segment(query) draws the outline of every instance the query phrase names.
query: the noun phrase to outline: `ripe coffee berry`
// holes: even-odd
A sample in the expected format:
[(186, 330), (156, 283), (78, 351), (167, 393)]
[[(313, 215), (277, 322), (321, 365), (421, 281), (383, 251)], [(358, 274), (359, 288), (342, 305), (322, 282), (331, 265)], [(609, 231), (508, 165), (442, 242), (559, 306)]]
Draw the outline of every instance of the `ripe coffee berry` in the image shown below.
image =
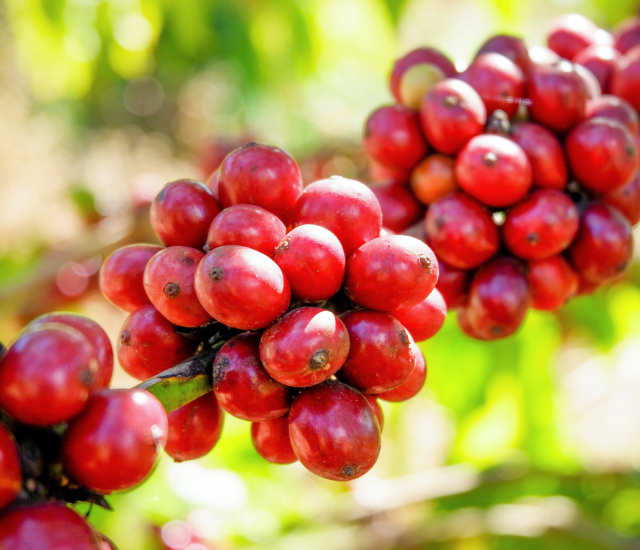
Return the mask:
[(391, 402), (399, 402), (406, 401), (417, 395), (425, 384), (427, 373), (427, 365), (423, 353), (417, 345), (413, 343), (412, 350), (415, 356), (415, 366), (409, 377), (399, 386), (391, 390), (376, 394), (376, 397)]
[(333, 375), (344, 363), (349, 352), (349, 335), (343, 322), (330, 311), (312, 307), (303, 307), (291, 311), (264, 332), (260, 341), (260, 358), (265, 368), (274, 379), (288, 386), (301, 387), (318, 384)]
[(640, 18), (636, 17), (630, 17), (622, 22), (614, 31), (614, 45), (617, 50), (624, 54), (630, 49), (640, 43)]
[(598, 28), (594, 23), (582, 15), (576, 14), (566, 14), (560, 16), (553, 20), (549, 26), (548, 37), (548, 47), (555, 52), (562, 58), (571, 60), (583, 49), (596, 43)]
[(591, 99), (587, 102), (586, 113), (586, 118), (597, 118), (601, 117), (617, 121), (627, 128), (632, 136), (637, 136), (639, 129), (639, 121), (638, 114), (630, 104), (625, 100), (613, 95), (603, 95), (603, 96)]
[(439, 261), (439, 276), (436, 288), (441, 294), (448, 308), (455, 308), (465, 302), (471, 277), (471, 272), (450, 266), (443, 261)]
[(561, 256), (554, 256), (539, 260), (533, 260), (528, 263), (532, 302), (531, 303), (533, 309), (542, 310), (554, 310), (560, 307), (571, 297), (575, 295), (578, 289), (579, 281), (578, 276), (566, 260)]
[(400, 232), (418, 221), (422, 216), (424, 212), (424, 206), (418, 202), (412, 192), (404, 185), (392, 183), (371, 188), (380, 204), (383, 218), (383, 226), (395, 232)]
[(600, 45), (594, 44), (582, 50), (572, 59), (573, 63), (583, 66), (591, 72), (596, 78), (603, 93), (609, 93), (611, 80), (614, 68), (621, 55), (615, 48), (605, 45)]
[(439, 154), (432, 154), (419, 164), (411, 173), (410, 186), (417, 199), (424, 204), (430, 204), (448, 194), (458, 190), (459, 188), (455, 175), (453, 158)]
[(623, 55), (618, 61), (614, 69), (611, 84), (611, 92), (617, 96), (627, 101), (638, 111), (640, 110), (640, 45), (636, 45)]
[(447, 305), (441, 293), (435, 287), (427, 298), (415, 305), (396, 309), (390, 313), (408, 330), (415, 342), (420, 342), (428, 339), (435, 335), (442, 327), (446, 318)]
[(582, 66), (578, 64), (574, 64), (573, 66), (576, 73), (581, 79), (584, 85), (587, 92), (587, 96), (586, 94), (587, 101), (601, 96), (602, 92), (598, 81), (591, 71)]
[(259, 454), (266, 460), (272, 463), (279, 464), (290, 464), (298, 461), (298, 459), (292, 447), (289, 432), (289, 421), (287, 416), (283, 416), (278, 418), (253, 423), (251, 429), (251, 436), (253, 445)]
[(8, 430), (0, 422), (0, 510), (12, 502), (18, 494), (22, 485), (22, 479), (17, 448), (16, 444)]
[(529, 54), (526, 47), (521, 39), (510, 35), (495, 35), (487, 40), (481, 47), (477, 53), (476, 57), (489, 52), (497, 53), (502, 55), (514, 62), (520, 68), (524, 75), (528, 75), (530, 61), (529, 60)]
[(599, 197), (599, 201), (614, 207), (624, 215), (632, 226), (637, 224), (640, 220), (640, 170), (632, 180), (615, 191), (606, 194)]
[(294, 399), (289, 416), (289, 432), (293, 449), (300, 462), (313, 473), (322, 477), (338, 481), (345, 481), (357, 478), (365, 474), (376, 462), (380, 449), (380, 429), (374, 413), (365, 397), (355, 389), (334, 380), (329, 380), (323, 383), (304, 390)]

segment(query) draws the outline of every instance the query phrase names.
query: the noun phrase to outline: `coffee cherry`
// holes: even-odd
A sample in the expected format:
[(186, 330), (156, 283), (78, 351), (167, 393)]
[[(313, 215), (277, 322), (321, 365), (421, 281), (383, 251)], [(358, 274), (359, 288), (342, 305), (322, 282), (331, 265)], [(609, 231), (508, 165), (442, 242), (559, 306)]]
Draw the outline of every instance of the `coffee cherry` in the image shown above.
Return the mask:
[(379, 204), (372, 191), (365, 185), (360, 182), (336, 176), (312, 183), (304, 191), (296, 204), (293, 224), (294, 228), (304, 224), (313, 224), (321, 226), (329, 230), (338, 238), (342, 245), (347, 258), (358, 248), (379, 235), (382, 224), (382, 215)]
[(539, 260), (533, 260), (528, 263), (532, 302), (531, 303), (533, 309), (542, 310), (554, 310), (560, 307), (570, 298), (575, 295), (578, 289), (579, 281), (578, 276), (565, 259), (561, 256), (554, 256)]
[(368, 159), (368, 164), (370, 177), (371, 181), (398, 184), (405, 184), (409, 179), (410, 173), (407, 171), (385, 166), (369, 158)]
[(291, 286), (291, 294), (304, 302), (312, 302), (326, 300), (338, 292), (343, 281), (346, 263), (344, 251), (338, 238), (330, 231), (318, 225), (307, 224), (299, 226), (289, 232), (276, 248), (274, 260), (281, 270)]
[(625, 270), (632, 255), (633, 239), (629, 222), (621, 213), (611, 206), (595, 202), (589, 205), (582, 214), (580, 228), (576, 237), (568, 252), (570, 260), (578, 275), (587, 282), (597, 284), (621, 274)]
[(151, 223), (160, 240), (167, 246), (188, 246), (194, 248), (201, 248), (205, 243), (209, 227), (213, 219), (221, 210), (218, 202), (209, 188), (202, 183), (194, 180), (182, 179), (167, 184), (154, 200), (151, 206), (150, 217)]
[(462, 189), (485, 205), (496, 207), (502, 207), (514, 204), (523, 198), (531, 188), (532, 182), (532, 174), (531, 167), (525, 153), (516, 143), (502, 136), (485, 134), (471, 139), (457, 157), (455, 168), (456, 177)]
[(500, 54), (506, 57), (516, 64), (520, 68), (524, 75), (528, 74), (530, 64), (529, 55), (526, 47), (521, 39), (510, 35), (497, 35), (488, 39), (481, 47), (475, 57), (491, 52)]
[(219, 350), (213, 365), (213, 387), (216, 398), (224, 410), (235, 417), (254, 422), (259, 422), (285, 415), (289, 410), (291, 394), (289, 389), (271, 378), (260, 359), (260, 343), (261, 335), (257, 333), (244, 333), (231, 339)]
[(406, 186), (391, 183), (381, 186), (373, 187), (372, 190), (380, 204), (383, 218), (383, 225), (395, 232), (400, 232), (408, 227), (420, 219), (424, 213), (424, 206), (420, 203)]
[(22, 485), (22, 479), (17, 447), (9, 431), (0, 422), (0, 510), (12, 502), (18, 494)]
[(576, 14), (566, 14), (560, 16), (553, 20), (549, 26), (548, 41), (548, 47), (559, 55), (560, 57), (571, 60), (583, 49), (596, 43), (596, 35), (598, 28), (594, 23), (582, 15)]
[(453, 267), (447, 264), (443, 261), (439, 259), (439, 276), (436, 288), (441, 294), (446, 304), (449, 309), (457, 307), (465, 302), (471, 278), (471, 272)]
[(429, 143), (435, 147), (439, 152), (447, 154), (454, 154), (461, 150), (471, 138), (482, 133), (486, 120), (487, 114), (483, 101), (475, 90), (468, 84), (459, 80), (447, 79), (436, 84), (423, 100), (420, 109), (420, 116), (422, 127)]
[(150, 302), (143, 285), (143, 275), (147, 262), (158, 252), (163, 249), (157, 246), (142, 244), (135, 244), (118, 249), (107, 258), (100, 269), (100, 288), (105, 297), (116, 306), (130, 312)]
[(637, 172), (635, 176), (631, 181), (614, 191), (610, 193), (600, 196), (598, 200), (615, 208), (621, 212), (627, 219), (632, 226), (636, 225), (640, 220), (640, 172)]
[(614, 30), (614, 47), (623, 54), (635, 46), (640, 45), (640, 18), (636, 16), (625, 20)]
[(620, 52), (611, 46), (599, 45), (592, 45), (583, 49), (572, 59), (573, 63), (584, 67), (590, 71), (596, 78), (603, 93), (609, 93), (612, 74), (617, 61), (621, 56)]
[(289, 422), (288, 417), (284, 416), (277, 418), (253, 423), (251, 429), (251, 434), (252, 442), (257, 452), (266, 460), (272, 463), (279, 464), (290, 464), (298, 461), (298, 459), (292, 447), (289, 432)]
[(570, 245), (577, 233), (579, 224), (579, 216), (578, 209), (568, 196), (559, 191), (551, 189), (542, 189), (533, 192), (524, 200), (510, 209), (507, 213), (502, 229), (502, 234), (505, 244), (514, 255), (526, 259), (541, 259), (555, 255), (566, 249)]
[(241, 246), (229, 245), (217, 248), (207, 253), (198, 265), (195, 280), (195, 289), (199, 300), (207, 312), (217, 320), (231, 327), (246, 330), (251, 330), (265, 327), (272, 323), (288, 309), (290, 298), (290, 289), (287, 281), (277, 264), (267, 256), (255, 250)]
[(569, 164), (574, 174), (582, 186), (590, 190), (604, 193), (614, 191), (622, 186), (630, 180), (638, 169), (638, 153), (633, 138), (627, 129), (622, 124), (609, 119), (598, 118), (587, 120), (576, 127), (567, 137), (565, 145)]
[(582, 80), (587, 92), (586, 97), (587, 101), (596, 98), (601, 97), (602, 91), (599, 82), (593, 73), (581, 65), (577, 64), (572, 64), (576, 73)]
[(530, 69), (536, 65), (551, 65), (559, 62), (562, 58), (552, 50), (544, 46), (533, 46), (528, 49), (528, 53), (530, 61)]
[(273, 259), (276, 247), (286, 234), (286, 228), (279, 218), (261, 207), (247, 204), (238, 204), (225, 209), (213, 220), (208, 233), (207, 244), (210, 250), (227, 245), (239, 245), (254, 249)]
[(400, 386), (388, 391), (376, 394), (376, 397), (391, 402), (399, 402), (406, 401), (416, 396), (424, 386), (427, 374), (427, 368), (426, 361), (422, 352), (416, 344), (412, 344), (412, 351), (416, 357), (414, 369), (408, 378)]
[(168, 414), (168, 435), (165, 450), (176, 462), (196, 459), (206, 455), (212, 450), (220, 438), (224, 421), (224, 414), (213, 392), (210, 392)]
[(294, 399), (289, 416), (289, 430), (292, 446), (297, 457), (304, 466), (318, 476), (338, 481), (352, 480), (365, 474), (376, 462), (380, 449), (380, 429), (373, 410), (363, 395), (349, 386), (333, 380), (329, 380), (323, 383), (304, 390)]
[(469, 320), (469, 315), (468, 306), (466, 305), (461, 307), (457, 308), (456, 312), (458, 325), (464, 334), (472, 338), (480, 340), (490, 340), (494, 338), (486, 338), (473, 328)]
[(198, 343), (188, 339), (176, 332), (174, 326), (150, 304), (140, 308), (129, 315), (122, 327), (117, 349), (117, 355), (119, 363), (127, 373), (137, 379), (142, 380), (152, 377), (186, 359), (195, 353)]
[(98, 364), (94, 347), (80, 331), (67, 325), (56, 323), (43, 323), (29, 328), (18, 337), (0, 363), (0, 407), (17, 420), (26, 424), (45, 427), (69, 420), (81, 412), (86, 405), (90, 391), (94, 389), (98, 370)]
[(462, 193), (453, 193), (434, 202), (428, 210), (425, 219), (425, 223), (429, 244), (433, 249), (437, 256), (452, 266), (461, 269), (469, 269), (479, 266), (490, 258), (498, 251), (499, 243), (499, 233), (490, 213), (485, 207), (468, 196)]
[(264, 332), (260, 342), (260, 358), (266, 369), (274, 379), (288, 386), (303, 387), (318, 384), (333, 375), (344, 363), (349, 352), (349, 335), (343, 322), (331, 312), (320, 308), (304, 307), (291, 311)]
[(372, 159), (386, 166), (407, 171), (411, 170), (428, 153), (428, 146), (421, 129), (417, 112), (401, 105), (391, 105), (379, 108), (372, 113), (365, 124), (363, 141), (363, 145), (366, 152)]
[(407, 330), (393, 317), (387, 313), (363, 310), (352, 310), (342, 315), (341, 318), (349, 333), (350, 345), (349, 354), (343, 366), (336, 374), (339, 379), (367, 393), (375, 394), (395, 388), (404, 382), (410, 375), (415, 365), (415, 357), (411, 350), (412, 339)]
[(394, 310), (390, 312), (407, 330), (411, 335), (415, 342), (420, 342), (428, 339), (435, 335), (442, 327), (446, 318), (447, 304), (442, 295), (436, 288), (421, 302), (415, 305)]
[(104, 494), (133, 487), (143, 481), (150, 473), (155, 463), (159, 451), (167, 442), (168, 426), (167, 416), (161, 402), (146, 390), (100, 390), (92, 395), (84, 412), (70, 424), (62, 439), (61, 455), (64, 468), (73, 479), (91, 489)]
[(52, 502), (44, 502), (31, 506), (24, 506), (12, 509), (0, 518), (0, 548), (10, 550), (101, 550), (100, 544), (95, 532), (85, 519), (74, 511), (63, 504)]
[(601, 117), (617, 121), (627, 128), (632, 136), (637, 136), (639, 129), (639, 120), (638, 115), (632, 106), (625, 100), (613, 95), (606, 95), (589, 100), (587, 104), (585, 116), (588, 119)]
[(614, 69), (611, 81), (611, 93), (622, 98), (628, 102), (638, 111), (640, 110), (640, 44), (632, 48), (618, 60)]
[(438, 276), (438, 264), (434, 253), (425, 243), (415, 238), (403, 235), (393, 235), (372, 240), (358, 249), (347, 261), (345, 280), (345, 291), (354, 302), (366, 308), (384, 311), (391, 311), (401, 307), (406, 307), (417, 304), (426, 298), (435, 286)]
[(221, 166), (218, 181), (220, 202), (224, 208), (240, 204), (250, 204), (262, 207), (280, 218), (286, 226), (290, 223), (294, 206), (302, 191), (303, 184), (299, 168), (294, 159), (282, 149), (273, 146), (263, 145), (252, 142), (228, 155)]
[(450, 157), (439, 154), (433, 154), (428, 157), (418, 165), (416, 167), (411, 174), (410, 185), (413, 192), (418, 200), (424, 204), (430, 204), (442, 197), (459, 189), (454, 170), (454, 160)]

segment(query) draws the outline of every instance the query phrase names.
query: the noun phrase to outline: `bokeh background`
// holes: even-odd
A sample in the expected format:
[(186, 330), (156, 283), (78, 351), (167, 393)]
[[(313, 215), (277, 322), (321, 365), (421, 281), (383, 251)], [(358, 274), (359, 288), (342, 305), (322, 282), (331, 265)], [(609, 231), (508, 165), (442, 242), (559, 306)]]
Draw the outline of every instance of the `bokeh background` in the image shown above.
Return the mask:
[[(558, 13), (579, 12), (607, 29), (638, 10), (637, 0), (277, 0), (2, 0), (0, 10), (0, 340), (10, 343), (24, 323), (43, 312), (59, 309), (79, 311), (99, 321), (114, 339), (126, 315), (103, 300), (96, 287), (96, 274), (105, 256), (123, 244), (155, 240), (146, 218), (149, 202), (166, 182), (182, 177), (204, 179), (230, 149), (252, 139), (286, 148), (302, 165), (306, 183), (334, 173), (360, 178), (364, 166), (358, 143), (363, 123), (372, 108), (391, 100), (385, 83), (393, 60), (414, 46), (435, 45), (463, 66), (487, 37), (499, 31), (522, 35), (529, 45), (543, 44), (546, 23)], [(78, 507), (123, 550), (337, 549), (364, 550), (418, 549), (477, 550), (500, 549), (640, 549), (640, 269), (636, 263), (622, 282), (576, 300), (555, 314), (532, 312), (517, 336), (492, 344), (464, 338), (451, 314), (442, 332), (422, 345), (429, 367), (428, 384), (418, 397), (405, 404), (383, 404), (386, 419), (380, 461), (370, 473), (349, 485), (320, 480), (299, 465), (275, 466), (264, 462), (251, 447), (248, 423), (227, 416), (222, 440), (208, 457), (179, 465), (164, 457), (151, 479), (137, 490), (109, 498), (116, 512)], [(136, 383), (118, 369), (113, 386), (126, 388)]]

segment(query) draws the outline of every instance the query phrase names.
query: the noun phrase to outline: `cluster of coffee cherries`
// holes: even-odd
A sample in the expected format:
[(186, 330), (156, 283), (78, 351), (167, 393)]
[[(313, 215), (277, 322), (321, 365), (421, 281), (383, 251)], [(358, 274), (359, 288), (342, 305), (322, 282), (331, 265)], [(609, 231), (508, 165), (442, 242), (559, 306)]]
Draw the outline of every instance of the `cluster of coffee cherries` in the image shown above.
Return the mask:
[(137, 389), (109, 389), (113, 368), (113, 352), (109, 339), (103, 329), (91, 319), (73, 313), (51, 313), (38, 318), (25, 327), (0, 360), (0, 548), (63, 548), (71, 550), (108, 549), (112, 546), (78, 514), (66, 506), (67, 502), (85, 501), (109, 508), (102, 495), (136, 486), (149, 475), (168, 434), (167, 416), (161, 403), (149, 392)]
[(153, 201), (150, 214), (152, 225), (165, 247), (136, 244), (118, 250), (105, 261), (101, 271), (101, 289), (110, 302), (130, 312), (122, 328), (117, 353), (120, 364), (131, 375), (142, 380), (216, 350), (211, 357), (212, 391), (169, 414), (169, 440), (165, 449), (176, 461), (201, 457), (212, 449), (221, 435), (224, 412), (252, 423), (251, 436), (257, 452), (269, 462), (284, 464), (299, 461), (313, 473), (332, 480), (352, 480), (371, 469), (379, 454), (382, 411), (376, 398), (399, 402), (414, 396), (425, 383), (426, 363), (416, 343), (434, 335), (443, 324), (447, 306), (435, 287), (439, 271), (436, 257), (424, 241), (405, 235), (382, 235), (382, 213), (374, 193), (363, 183), (336, 176), (304, 186), (295, 160), (282, 149), (252, 142), (230, 153), (206, 185), (189, 179), (170, 182)]
[(640, 89), (640, 17), (626, 22), (612, 35), (578, 14), (560, 16), (550, 27), (547, 47), (527, 48), (519, 37), (496, 35), (484, 43), (468, 67), (461, 72), (440, 52), (431, 48), (416, 48), (394, 63), (389, 86), (397, 103), (377, 108), (365, 123), (363, 145), (372, 162), (372, 179), (387, 182), (374, 190), (382, 206), (385, 226), (421, 238), (432, 247), (440, 263), (440, 278), (437, 286), (449, 307), (458, 309), (458, 321), (465, 334), (485, 341), (509, 336), (518, 329), (530, 308), (554, 311), (575, 295), (589, 292), (621, 275), (632, 257), (632, 228), (640, 219), (640, 178), (638, 168)]

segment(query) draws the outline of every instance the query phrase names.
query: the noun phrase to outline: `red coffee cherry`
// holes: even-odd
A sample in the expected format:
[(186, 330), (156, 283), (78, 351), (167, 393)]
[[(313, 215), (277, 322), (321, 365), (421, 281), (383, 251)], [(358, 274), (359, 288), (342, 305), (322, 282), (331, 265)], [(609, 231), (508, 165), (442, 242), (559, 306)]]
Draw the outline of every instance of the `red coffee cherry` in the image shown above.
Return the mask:
[(117, 355), (119, 363), (128, 374), (140, 380), (144, 380), (176, 365), (194, 354), (198, 345), (197, 341), (190, 340), (176, 332), (174, 326), (150, 304), (140, 308), (129, 315), (122, 327), (117, 348)]
[(363, 310), (352, 310), (340, 316), (348, 330), (350, 342), (349, 354), (344, 365), (336, 374), (339, 379), (367, 393), (377, 394), (395, 388), (404, 382), (410, 375), (415, 365), (415, 357), (411, 350), (412, 339), (407, 330), (393, 317), (387, 313)]
[(195, 280), (195, 289), (199, 300), (207, 312), (217, 320), (231, 327), (246, 330), (263, 328), (271, 324), (288, 309), (290, 298), (290, 287), (281, 270), (275, 262), (265, 255), (255, 250), (241, 246), (230, 245), (217, 248), (207, 253), (198, 265)]
[(410, 185), (414, 195), (421, 202), (428, 205), (448, 194), (460, 190), (455, 176), (454, 165), (454, 159), (445, 155), (437, 154), (432, 154), (423, 161), (415, 168), (411, 174)]
[(308, 224), (299, 226), (289, 232), (276, 248), (274, 260), (281, 269), (291, 288), (292, 295), (305, 302), (313, 302), (325, 300), (337, 293), (342, 284), (346, 264), (344, 251), (340, 242), (335, 235), (323, 227), (316, 225)]
[(531, 188), (532, 182), (532, 170), (525, 153), (516, 143), (502, 136), (485, 134), (472, 138), (457, 157), (455, 168), (456, 177), (462, 189), (485, 205), (496, 207), (502, 207), (514, 204), (523, 198)]
[(223, 207), (241, 204), (252, 204), (263, 208), (276, 215), (286, 226), (290, 223), (295, 203), (302, 192), (303, 185), (300, 170), (294, 159), (282, 149), (273, 146), (263, 145), (252, 142), (226, 156), (221, 166), (218, 182), (220, 200)]
[(439, 276), (436, 288), (441, 294), (446, 304), (448, 309), (454, 308), (464, 303), (466, 299), (471, 278), (471, 272), (453, 267), (447, 264), (443, 261), (439, 259)]
[(586, 112), (585, 116), (588, 119), (601, 117), (617, 121), (627, 128), (632, 136), (637, 136), (639, 129), (639, 120), (638, 115), (633, 107), (625, 100), (613, 95), (604, 95), (600, 97), (591, 99), (587, 103)]
[(569, 166), (582, 186), (590, 190), (604, 193), (614, 191), (622, 186), (632, 178), (638, 169), (638, 152), (632, 136), (622, 124), (610, 119), (597, 118), (587, 120), (573, 129), (566, 139), (565, 145)]
[(479, 266), (489, 259), (498, 251), (499, 243), (499, 233), (490, 213), (486, 208), (464, 193), (452, 193), (433, 203), (428, 210), (425, 219), (425, 224), (428, 237), (428, 242), (438, 257), (452, 266), (461, 269), (469, 269)]
[(394, 235), (375, 239), (359, 248), (347, 261), (345, 280), (345, 291), (354, 302), (366, 308), (384, 311), (391, 311), (401, 307), (407, 307), (418, 303), (428, 296), (435, 286), (438, 276), (438, 264), (435, 254), (425, 243), (415, 238), (403, 235)]
[(526, 47), (521, 39), (510, 35), (497, 35), (488, 39), (481, 47), (475, 57), (491, 52), (500, 54), (506, 57), (516, 64), (520, 68), (524, 75), (528, 74), (530, 64), (529, 55)]
[(302, 387), (318, 384), (333, 375), (344, 363), (349, 352), (349, 335), (343, 322), (330, 311), (313, 307), (302, 307), (289, 312), (279, 321), (264, 331), (260, 343), (260, 358), (266, 369), (274, 379), (287, 386)]
[(569, 258), (578, 275), (587, 282), (597, 284), (614, 277), (624, 272), (631, 258), (633, 241), (630, 223), (621, 213), (611, 206), (597, 202), (589, 205), (582, 214), (579, 232), (568, 251)]
[(321, 226), (329, 230), (338, 238), (342, 245), (347, 258), (358, 248), (379, 235), (382, 224), (382, 215), (378, 201), (372, 191), (365, 185), (360, 182), (336, 176), (312, 183), (304, 191), (296, 204), (293, 224), (294, 228), (304, 224), (313, 224)]
[(409, 171), (425, 157), (428, 151), (428, 146), (420, 127), (419, 117), (417, 112), (402, 105), (391, 105), (378, 108), (369, 116), (364, 128), (363, 145), (366, 152), (372, 159), (386, 166), (402, 170)]
[(586, 99), (587, 97), (587, 101), (602, 96), (602, 91), (599, 84), (597, 78), (593, 74), (593, 73), (581, 65), (577, 64), (573, 64), (574, 69), (576, 73), (581, 79), (584, 85), (587, 92)]
[(222, 432), (224, 421), (224, 413), (212, 391), (168, 414), (168, 435), (165, 452), (177, 462), (196, 459), (206, 455), (212, 450), (219, 440)]
[(31, 506), (16, 507), (0, 517), (0, 548), (10, 550), (100, 550), (100, 543), (94, 530), (80, 515), (63, 504), (52, 502), (45, 502)]
[(70, 424), (62, 439), (61, 454), (63, 465), (67, 473), (76, 481), (95, 491), (106, 494), (138, 485), (148, 476), (154, 465), (160, 449), (164, 446), (167, 440), (168, 424), (166, 412), (158, 399), (145, 390), (132, 389), (128, 390), (100, 390), (92, 395), (84, 412)]
[(257, 452), (266, 460), (272, 463), (279, 464), (290, 464), (298, 461), (298, 459), (292, 447), (289, 432), (289, 421), (287, 416), (252, 423), (251, 434), (252, 442)]
[(0, 407), (18, 421), (29, 425), (45, 427), (69, 420), (81, 412), (86, 405), (90, 392), (94, 389), (98, 372), (98, 362), (93, 344), (79, 331), (67, 325), (56, 323), (43, 323), (27, 329), (16, 339), (0, 362)]
[(533, 260), (528, 263), (532, 302), (531, 303), (533, 309), (542, 310), (554, 310), (560, 307), (570, 298), (576, 294), (579, 284), (579, 277), (562, 256), (554, 256), (539, 260)]
[(427, 373), (427, 368), (426, 361), (422, 352), (415, 343), (411, 347), (415, 357), (415, 366), (409, 377), (400, 386), (388, 391), (376, 394), (376, 397), (391, 402), (399, 402), (406, 401), (416, 396), (425, 384)]
[(214, 219), (209, 229), (207, 240), (208, 248), (213, 249), (227, 245), (239, 245), (254, 249), (273, 259), (276, 247), (286, 234), (286, 228), (280, 219), (270, 212), (258, 206), (245, 204), (238, 204), (225, 209)]
[(22, 478), (17, 446), (9, 431), (0, 422), (0, 510), (12, 502), (18, 494), (22, 485)]
[(482, 133), (487, 117), (486, 109), (482, 100), (478, 94), (469, 84), (457, 79), (447, 79), (436, 84), (424, 99), (420, 108), (420, 115), (422, 127), (429, 143), (435, 147), (439, 152), (447, 154), (454, 154), (461, 150), (471, 138)]
[(514, 333), (521, 326), (530, 305), (531, 297), (530, 287), (524, 267), (517, 260), (506, 257), (502, 257), (493, 260), (478, 270), (471, 284), (466, 312), (468, 316), (468, 321), (474, 332), (483, 338), (488, 340), (502, 338)]
[(507, 213), (502, 229), (502, 234), (505, 244), (514, 255), (526, 259), (541, 259), (555, 255), (566, 249), (570, 245), (577, 233), (579, 225), (579, 216), (578, 209), (570, 198), (560, 191), (549, 189), (542, 189), (533, 192), (524, 200), (510, 209)]
[(621, 55), (619, 51), (610, 46), (594, 44), (583, 49), (572, 59), (573, 63), (583, 66), (591, 72), (596, 78), (603, 93), (609, 93), (612, 74), (616, 64)]
[(150, 302), (143, 285), (143, 275), (147, 262), (163, 248), (153, 245), (135, 244), (118, 249), (107, 258), (100, 269), (100, 287), (103, 294), (111, 303), (124, 310), (130, 312)]
[(571, 60), (583, 49), (596, 43), (596, 39), (598, 28), (592, 21), (581, 15), (573, 13), (561, 15), (554, 19), (549, 26), (548, 37), (548, 47), (555, 52), (562, 58)]
[(373, 187), (372, 190), (379, 202), (382, 213), (383, 221), (383, 225), (395, 232), (400, 232), (419, 220), (424, 213), (425, 208), (421, 203), (417, 201), (414, 195), (407, 186), (393, 183), (380, 186)]
[(369, 394), (362, 394), (366, 399), (373, 411), (378, 422), (381, 433), (384, 425), (384, 413), (380, 405), (376, 396)]
[(640, 17), (635, 16), (627, 19), (617, 26), (614, 32), (614, 45), (617, 50), (624, 54), (633, 47), (640, 44)]
[(568, 171), (562, 145), (554, 134), (539, 124), (528, 122), (521, 122), (514, 126), (510, 138), (522, 148), (526, 155), (532, 169), (532, 182), (534, 187), (564, 190), (568, 181)]
[(188, 246), (194, 248), (202, 248), (206, 241), (207, 232), (212, 221), (221, 209), (218, 202), (209, 188), (202, 183), (194, 180), (182, 179), (167, 184), (154, 200), (151, 206), (150, 219), (155, 232), (163, 243), (167, 246)]
[(442, 327), (446, 318), (447, 305), (441, 293), (435, 287), (427, 298), (415, 305), (397, 309), (390, 312), (408, 331), (415, 342), (420, 342), (428, 339), (435, 335)]
[(632, 180), (615, 191), (606, 194), (599, 197), (599, 201), (614, 207), (624, 215), (632, 226), (636, 225), (640, 220), (640, 172), (638, 172)]
[(152, 303), (161, 314), (174, 324), (186, 327), (197, 327), (211, 321), (211, 317), (200, 304), (194, 289), (195, 273), (199, 262), (204, 257), (204, 253), (194, 248), (182, 246), (173, 246), (165, 249), (154, 256), (147, 264), (144, 275), (144, 283), (145, 289)]
[(260, 359), (260, 343), (261, 335), (257, 333), (244, 333), (231, 339), (219, 350), (213, 365), (213, 387), (216, 398), (224, 410), (235, 417), (248, 421), (259, 422), (285, 415), (289, 411), (291, 393), (289, 389), (271, 378)]
[(352, 480), (365, 474), (375, 464), (380, 450), (380, 429), (373, 410), (363, 395), (351, 387), (334, 380), (328, 380), (323, 383), (304, 390), (294, 399), (289, 416), (289, 430), (292, 446), (297, 457), (304, 466), (318, 476), (338, 481)]
[(468, 306), (466, 305), (456, 309), (457, 319), (458, 325), (464, 334), (472, 338), (480, 340), (489, 340), (494, 338), (486, 338), (482, 336), (479, 332), (474, 329), (470, 323), (469, 318)]

